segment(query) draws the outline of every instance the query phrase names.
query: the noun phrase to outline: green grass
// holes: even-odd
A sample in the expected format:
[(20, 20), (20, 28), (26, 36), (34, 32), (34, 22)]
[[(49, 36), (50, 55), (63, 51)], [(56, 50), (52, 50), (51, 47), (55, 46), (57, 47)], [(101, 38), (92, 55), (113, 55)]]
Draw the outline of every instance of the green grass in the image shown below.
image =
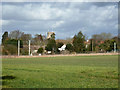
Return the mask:
[(3, 71), (3, 76), (11, 76), (16, 77), (13, 79), (9, 79), (7, 78), (2, 80), (3, 84), (3, 87), (6, 88), (6, 87), (9, 88), (118, 88), (118, 56), (68, 56), (64, 57), (50, 57), (30, 58), (19, 58), (3, 59), (2, 62)]

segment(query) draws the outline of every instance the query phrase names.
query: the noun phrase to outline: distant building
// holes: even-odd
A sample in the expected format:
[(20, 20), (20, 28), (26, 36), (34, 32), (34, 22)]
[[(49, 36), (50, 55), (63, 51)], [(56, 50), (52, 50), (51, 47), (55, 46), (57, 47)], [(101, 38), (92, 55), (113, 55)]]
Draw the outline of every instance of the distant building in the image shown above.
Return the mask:
[(47, 39), (51, 38), (51, 35), (56, 33), (52, 32), (48, 32), (47, 35)]
[(70, 39), (65, 39), (67, 40), (61, 39), (56, 39), (56, 43), (61, 43), (62, 42), (64, 44), (70, 44), (68, 43), (72, 44), (73, 40), (72, 38)]

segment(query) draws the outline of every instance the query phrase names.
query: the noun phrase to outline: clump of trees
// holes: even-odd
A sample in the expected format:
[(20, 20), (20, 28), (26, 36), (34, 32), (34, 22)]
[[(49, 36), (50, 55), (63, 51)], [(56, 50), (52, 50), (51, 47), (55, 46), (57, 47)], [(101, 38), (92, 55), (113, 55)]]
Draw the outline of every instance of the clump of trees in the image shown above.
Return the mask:
[(114, 50), (114, 45), (116, 42), (116, 49), (118, 49), (117, 44), (118, 43), (114, 40), (113, 39), (109, 40), (105, 40), (104, 43), (101, 44), (100, 43), (99, 48), (105, 52), (109, 52)]
[(115, 47), (116, 45), (116, 50), (118, 50), (119, 49), (118, 44), (118, 40), (120, 40), (120, 38), (118, 37), (113, 37), (111, 33), (100, 33), (102, 34), (98, 34), (92, 35), (91, 44), (92, 49), (94, 49), (91, 51), (98, 52), (109, 52), (114, 51), (114, 44), (116, 44)]
[(27, 45), (30, 43), (27, 41), (31, 40), (31, 45), (39, 45), (40, 47), (44, 45), (46, 45), (47, 42), (46, 37), (40, 34), (36, 34), (35, 37), (31, 37), (33, 36), (30, 34), (25, 34), (25, 33), (18, 30), (13, 30), (15, 31), (11, 31), (8, 35), (8, 32), (7, 31), (3, 33), (5, 34), (2, 35), (2, 47), (3, 45), (2, 50), (2, 54), (5, 55), (17, 55), (18, 51), (18, 39), (20, 42), (20, 54), (23, 55), (28, 55), (28, 47), (27, 48), (23, 48), (23, 45), (29, 46)]
[[(18, 41), (19, 40), (17, 36), (16, 34), (15, 36), (15, 31), (13, 36), (13, 38), (11, 33), (9, 37), (8, 32), (5, 32), (2, 36), (2, 45), (5, 46), (1, 49), (3, 49), (2, 54), (7, 55), (17, 55), (17, 51)], [(23, 43), (21, 39), (20, 42), (20, 48), (23, 48)]]

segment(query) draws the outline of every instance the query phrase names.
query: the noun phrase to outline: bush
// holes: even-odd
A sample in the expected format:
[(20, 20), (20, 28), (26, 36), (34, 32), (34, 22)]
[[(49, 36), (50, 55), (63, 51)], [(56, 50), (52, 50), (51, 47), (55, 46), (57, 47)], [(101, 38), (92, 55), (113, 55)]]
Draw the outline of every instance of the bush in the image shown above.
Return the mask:
[(28, 53), (28, 48), (21, 48), (21, 55), (28, 55), (29, 51)]
[[(7, 45), (14, 45), (16, 48), (18, 45), (18, 40), (16, 39), (9, 39), (5, 41), (4, 42), (4, 46)], [(24, 41), (20, 40), (20, 48), (23, 48), (23, 42)]]
[(17, 47), (13, 45), (6, 45), (3, 47), (2, 54), (5, 55), (17, 55)]
[(72, 44), (67, 44), (66, 47), (67, 50), (71, 52), (73, 51), (73, 47)]
[(37, 52), (37, 53), (41, 53), (42, 55), (43, 51), (43, 48), (39, 48)]

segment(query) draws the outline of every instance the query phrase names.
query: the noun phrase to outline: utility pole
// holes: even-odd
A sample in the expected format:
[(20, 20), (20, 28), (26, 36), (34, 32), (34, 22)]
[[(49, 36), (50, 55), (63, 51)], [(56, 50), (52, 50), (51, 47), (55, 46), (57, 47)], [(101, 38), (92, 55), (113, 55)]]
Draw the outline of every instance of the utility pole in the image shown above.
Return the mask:
[(18, 40), (18, 57), (20, 54), (20, 40)]
[(92, 51), (93, 53), (93, 39), (91, 42), (92, 46), (91, 44)]
[(93, 51), (93, 39), (92, 41), (92, 53)]
[(114, 41), (114, 54), (116, 51), (116, 43)]
[(29, 41), (29, 57), (30, 55), (30, 39)]

